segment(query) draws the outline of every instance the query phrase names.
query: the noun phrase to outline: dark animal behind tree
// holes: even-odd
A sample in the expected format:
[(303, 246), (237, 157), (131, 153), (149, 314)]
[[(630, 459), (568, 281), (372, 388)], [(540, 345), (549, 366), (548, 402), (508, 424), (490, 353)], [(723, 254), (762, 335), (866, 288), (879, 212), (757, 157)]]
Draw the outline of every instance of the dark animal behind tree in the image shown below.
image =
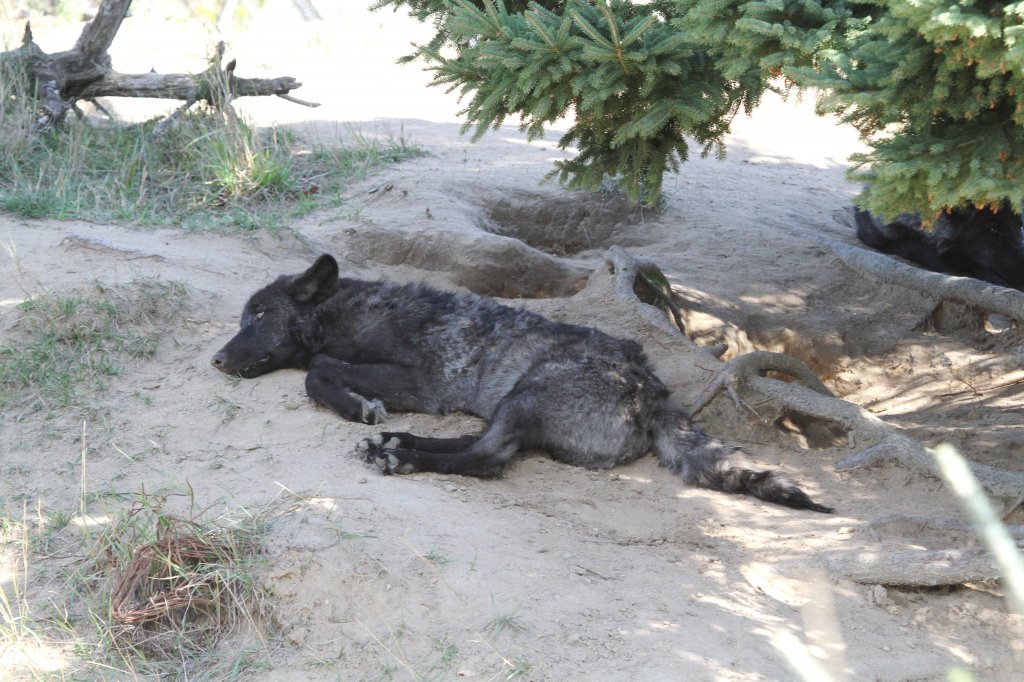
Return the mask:
[(445, 293), (422, 285), (340, 278), (335, 259), (325, 253), (304, 274), (281, 276), (252, 296), (243, 309), (238, 334), (213, 356), (212, 364), (225, 373), (251, 378), (282, 368), (307, 369), (306, 394), (347, 419), (368, 424), (381, 423), (389, 410), (438, 414), (460, 411), (476, 415), (488, 421), (483, 433), (450, 438), (425, 438), (406, 433), (382, 433), (358, 444), (367, 459), (391, 475), (427, 471), (482, 477), (498, 476), (517, 451), (543, 449), (561, 462), (589, 468), (607, 468), (637, 459), (652, 450), (664, 464), (690, 484), (732, 493), (743, 493), (786, 506), (830, 513), (832, 508), (813, 502), (793, 481), (778, 472), (756, 468), (738, 448), (728, 446), (693, 427), (684, 414), (670, 403), (668, 390), (652, 370), (639, 344), (610, 336), (592, 328), (561, 323), (472, 294)]
[(857, 209), (855, 213), (858, 239), (872, 248), (907, 259), (934, 271), (971, 277), (1002, 286), (1024, 291), (1024, 229), (1021, 215), (1013, 211), (1007, 201), (996, 211), (972, 206), (941, 213), (930, 230), (923, 229), (920, 215), (911, 213), (902, 214), (889, 223), (884, 223), (870, 213)]

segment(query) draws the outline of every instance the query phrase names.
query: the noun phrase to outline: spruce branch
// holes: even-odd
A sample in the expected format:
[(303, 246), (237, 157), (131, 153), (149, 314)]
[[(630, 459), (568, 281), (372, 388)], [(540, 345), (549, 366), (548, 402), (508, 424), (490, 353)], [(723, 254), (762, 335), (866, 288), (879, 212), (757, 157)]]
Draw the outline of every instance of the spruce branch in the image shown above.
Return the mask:
[[(636, 200), (655, 201), (665, 172), (676, 172), (687, 157), (689, 139), (698, 145), (703, 155), (722, 156), (732, 120), (740, 112), (750, 113), (766, 90), (816, 89), (819, 113), (835, 114), (858, 130), (872, 150), (854, 158), (854, 179), (871, 183), (858, 203), (883, 218), (914, 211), (928, 217), (959, 206), (1012, 204), (1018, 212), (1024, 208), (1024, 16), (1015, 4), (965, 3), (942, 6), (909, 0), (649, 0), (378, 0), (377, 7), (407, 7), (412, 15), (436, 22), (437, 36), (416, 52), (434, 73), (434, 83), (458, 91), (465, 100), (466, 126), (476, 137), (516, 115), (532, 140), (570, 110), (576, 118), (558, 144), (579, 149), (576, 157), (558, 162), (552, 174), (573, 187), (597, 188), (611, 177)], [(455, 57), (441, 57), (441, 46), (454, 47)]]

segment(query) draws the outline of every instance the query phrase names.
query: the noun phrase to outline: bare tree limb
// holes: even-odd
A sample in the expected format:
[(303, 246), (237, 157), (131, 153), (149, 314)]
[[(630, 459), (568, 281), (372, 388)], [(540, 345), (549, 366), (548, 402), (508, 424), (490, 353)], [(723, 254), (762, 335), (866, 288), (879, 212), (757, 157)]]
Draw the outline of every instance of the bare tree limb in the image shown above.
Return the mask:
[(99, 6), (93, 19), (85, 26), (72, 51), (79, 53), (83, 59), (98, 60), (104, 58), (126, 15), (131, 4), (131, 0), (104, 0)]
[(159, 137), (174, 126), (179, 118), (190, 108), (196, 103), (196, 99), (190, 99), (183, 105), (157, 123), (153, 130), (153, 137)]
[(0, 62), (10, 74), (19, 69), (33, 80), (35, 94), (42, 113), (36, 121), (36, 129), (45, 129), (62, 121), (79, 99), (93, 99), (99, 97), (141, 97), (175, 99), (187, 102), (186, 109), (193, 103), (203, 100), (219, 110), (225, 108), (237, 97), (277, 95), (306, 106), (319, 105), (291, 97), (289, 93), (302, 85), (291, 76), (267, 79), (235, 77), (235, 60), (222, 69), (223, 43), (218, 45), (209, 68), (200, 74), (124, 74), (113, 70), (108, 51), (131, 4), (131, 0), (102, 0), (95, 17), (84, 27), (72, 50), (50, 54), (43, 52), (34, 42), (31, 28), (27, 23), (22, 44), (19, 48), (0, 54)]
[[(204, 77), (208, 72), (201, 74), (124, 74), (112, 71), (84, 88), (79, 95), (83, 98), (106, 97), (141, 97), (199, 101), (204, 100), (209, 101), (213, 96), (210, 90), (210, 81)], [(301, 83), (290, 77), (262, 79), (232, 77), (227, 80), (226, 87), (233, 97), (285, 95), (291, 90), (301, 87)], [(317, 103), (305, 106), (319, 106)]]
[(288, 101), (299, 105), (314, 108), (321, 106), (319, 103), (303, 100), (299, 98), (286, 94), (278, 93), (274, 93), (279, 97)]

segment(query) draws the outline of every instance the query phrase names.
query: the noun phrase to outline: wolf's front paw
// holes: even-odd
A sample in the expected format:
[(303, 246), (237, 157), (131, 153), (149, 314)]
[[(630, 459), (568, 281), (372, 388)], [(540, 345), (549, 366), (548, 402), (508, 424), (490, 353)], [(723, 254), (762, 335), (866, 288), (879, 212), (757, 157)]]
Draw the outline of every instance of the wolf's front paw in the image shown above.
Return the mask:
[(373, 425), (379, 424), (386, 420), (388, 416), (387, 412), (383, 404), (379, 399), (369, 400), (363, 399), (362, 402), (361, 416), (360, 421), (366, 424)]

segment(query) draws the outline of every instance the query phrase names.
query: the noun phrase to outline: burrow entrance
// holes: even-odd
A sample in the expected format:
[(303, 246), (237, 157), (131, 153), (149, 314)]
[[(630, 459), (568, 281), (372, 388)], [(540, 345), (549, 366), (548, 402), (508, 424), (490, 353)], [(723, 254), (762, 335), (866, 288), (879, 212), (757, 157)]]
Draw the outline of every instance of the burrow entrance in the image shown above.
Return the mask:
[(622, 195), (580, 192), (574, 192), (562, 197), (521, 192), (511, 192), (499, 198), (489, 200), (483, 204), (484, 219), (480, 227), (488, 232), (517, 239), (535, 248), (557, 256), (567, 256), (594, 249), (604, 249), (614, 244), (629, 246), (638, 244), (638, 226), (655, 214), (656, 210), (635, 205)]

